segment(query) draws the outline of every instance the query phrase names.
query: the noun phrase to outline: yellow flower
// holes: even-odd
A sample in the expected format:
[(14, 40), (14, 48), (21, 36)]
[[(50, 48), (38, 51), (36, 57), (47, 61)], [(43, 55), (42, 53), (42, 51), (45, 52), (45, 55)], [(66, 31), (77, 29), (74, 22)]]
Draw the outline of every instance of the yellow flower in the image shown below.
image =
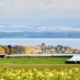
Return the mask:
[(53, 73), (49, 72), (49, 76), (52, 77), (53, 77)]

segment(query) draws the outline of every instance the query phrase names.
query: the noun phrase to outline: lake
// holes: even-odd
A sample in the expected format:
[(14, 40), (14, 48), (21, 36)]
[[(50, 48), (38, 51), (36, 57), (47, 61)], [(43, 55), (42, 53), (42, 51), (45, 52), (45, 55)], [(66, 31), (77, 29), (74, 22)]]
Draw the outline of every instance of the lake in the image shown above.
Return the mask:
[(3, 45), (15, 45), (19, 44), (24, 45), (30, 44), (34, 46), (36, 44), (40, 44), (44, 43), (48, 45), (52, 45), (57, 46), (58, 45), (69, 46), (75, 48), (80, 48), (80, 38), (1, 38), (0, 40), (0, 44)]

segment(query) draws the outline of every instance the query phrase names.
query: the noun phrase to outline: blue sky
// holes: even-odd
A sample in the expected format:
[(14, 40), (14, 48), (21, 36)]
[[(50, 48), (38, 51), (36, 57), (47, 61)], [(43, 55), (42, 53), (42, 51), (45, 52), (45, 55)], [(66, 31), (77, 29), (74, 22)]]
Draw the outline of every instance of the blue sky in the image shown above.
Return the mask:
[(18, 25), (57, 25), (72, 26), (80, 26), (80, 22), (79, 24), (80, 18), (80, 0), (0, 0), (0, 24)]

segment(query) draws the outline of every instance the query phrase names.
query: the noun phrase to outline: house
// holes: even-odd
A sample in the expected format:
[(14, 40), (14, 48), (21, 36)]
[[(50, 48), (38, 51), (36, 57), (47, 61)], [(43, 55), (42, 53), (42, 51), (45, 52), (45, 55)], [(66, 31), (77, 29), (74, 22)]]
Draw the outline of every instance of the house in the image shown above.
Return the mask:
[(42, 53), (42, 51), (40, 50), (35, 50), (34, 53)]

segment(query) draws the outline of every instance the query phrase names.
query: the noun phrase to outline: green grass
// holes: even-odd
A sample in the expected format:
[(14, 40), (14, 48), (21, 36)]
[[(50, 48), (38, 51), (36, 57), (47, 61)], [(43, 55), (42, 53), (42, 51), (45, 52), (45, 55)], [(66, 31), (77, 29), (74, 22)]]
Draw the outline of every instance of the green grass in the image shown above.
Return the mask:
[(30, 58), (0, 58), (0, 63), (14, 64), (65, 64), (66, 59), (69, 59), (71, 57), (42, 57), (38, 58), (40, 57), (34, 58), (36, 57), (32, 57)]
[(34, 57), (30, 57), (32, 58), (0, 58), (0, 65), (3, 65), (8, 68), (19, 69), (23, 68), (26, 69), (31, 69), (35, 68), (38, 69), (42, 69), (49, 68), (50, 70), (55, 69), (59, 70), (62, 69), (76, 67), (80, 68), (80, 65), (78, 64), (65, 64), (66, 59), (69, 59), (71, 57), (39, 57), (41, 58), (37, 57), (38, 58)]

